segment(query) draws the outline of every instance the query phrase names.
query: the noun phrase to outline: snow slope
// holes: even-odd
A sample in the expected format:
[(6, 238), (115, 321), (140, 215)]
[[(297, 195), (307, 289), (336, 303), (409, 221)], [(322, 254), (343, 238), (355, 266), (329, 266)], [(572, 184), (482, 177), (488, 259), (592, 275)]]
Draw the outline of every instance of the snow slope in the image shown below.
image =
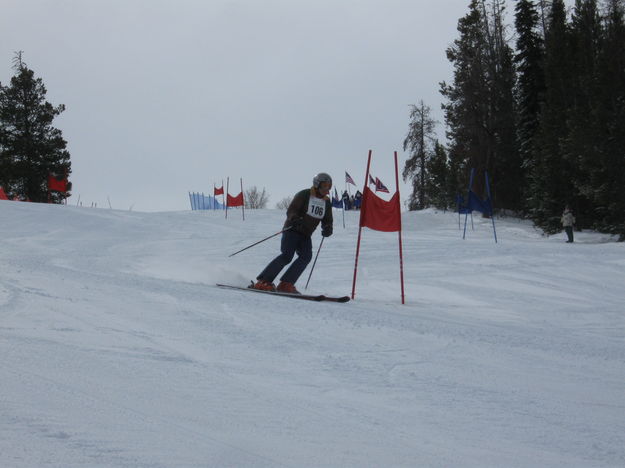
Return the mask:
[[(364, 230), (355, 301), (346, 304), (314, 303), (219, 289), (213, 283), (247, 284), (278, 251), (278, 237), (229, 259), (228, 254), (279, 230), (285, 214), (276, 210), (247, 211), (245, 223), (236, 210), (225, 220), (221, 212), (140, 213), (0, 201), (0, 435), (0, 465), (4, 467), (202, 467), (206, 466), (373, 467), (408, 466), (433, 467), (574, 467), (625, 467), (625, 246), (597, 233), (576, 233), (576, 244), (564, 244), (564, 234), (545, 238), (524, 221), (497, 219), (499, 243), (495, 245), (489, 221), (478, 219), (463, 242), (456, 214), (428, 212), (403, 214), (406, 305), (400, 305), (397, 235)], [(334, 236), (325, 241), (308, 290), (341, 295), (350, 293), (357, 233), (357, 213), (346, 213), (346, 230), (337, 210)], [(297, 285), (303, 289), (309, 269)], [(315, 250), (321, 237), (312, 237)]]

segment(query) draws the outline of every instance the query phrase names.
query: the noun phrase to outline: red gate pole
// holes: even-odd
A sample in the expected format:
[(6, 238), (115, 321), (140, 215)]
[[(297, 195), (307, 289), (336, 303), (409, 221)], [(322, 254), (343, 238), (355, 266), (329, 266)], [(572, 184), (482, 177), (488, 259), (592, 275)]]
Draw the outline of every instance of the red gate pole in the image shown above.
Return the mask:
[(399, 192), (398, 171), (397, 151), (395, 151), (394, 154), (396, 177), (396, 184), (397, 198), (397, 202), (399, 206), (399, 229), (398, 233), (399, 239), (399, 247), (400, 269), (401, 293), (402, 304), (405, 304), (404, 287), (403, 261), (402, 237), (401, 214), (401, 208)]
[(240, 178), (241, 194), (242, 203), (243, 203), (241, 206), (242, 212), (242, 216), (243, 222), (245, 219), (245, 211), (244, 204), (245, 203), (243, 191), (243, 187), (242, 178)]
[(224, 198), (226, 198), (225, 211), (225, 219), (227, 219), (228, 213), (228, 205), (226, 195), (226, 193), (229, 197), (229, 177), (227, 177), (227, 184), (226, 191), (224, 195)]
[[(355, 261), (352, 292), (351, 298), (354, 299), (355, 295), (355, 290), (357, 274), (357, 270), (361, 238), (362, 226), (361, 222), (359, 220), (359, 229)], [(365, 183), (363, 191), (367, 188), (367, 183), (369, 175), (370, 165), (372, 153), (372, 150), (369, 150), (368, 156), (368, 160), (365, 178)], [(363, 196), (362, 201), (362, 205), (360, 209), (360, 217), (361, 219), (366, 208), (365, 203), (365, 199)]]

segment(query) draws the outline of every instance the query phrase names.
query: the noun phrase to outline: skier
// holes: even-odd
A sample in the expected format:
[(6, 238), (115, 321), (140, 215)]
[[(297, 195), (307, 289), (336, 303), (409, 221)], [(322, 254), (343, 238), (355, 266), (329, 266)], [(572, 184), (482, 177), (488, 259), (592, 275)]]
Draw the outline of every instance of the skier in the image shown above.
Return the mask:
[(347, 190), (345, 190), (342, 195), (342, 200), (344, 205), (343, 205), (345, 210), (347, 211), (352, 209), (350, 198)]
[[(287, 210), (287, 218), (285, 222), (281, 242), (281, 254), (274, 258), (257, 277), (253, 287), (255, 289), (299, 294), (294, 285), (312, 258), (312, 247), (311, 236), (321, 222), (323, 238), (331, 236), (333, 231), (332, 205), (328, 195), (332, 186), (332, 178), (326, 173), (319, 173), (313, 179), (313, 186), (309, 189), (304, 189), (295, 195)], [(276, 288), (273, 282), (282, 269), (291, 262), (295, 253), (299, 256), (289, 267), (280, 279), (280, 283)]]
[(574, 243), (573, 227), (575, 223), (575, 218), (573, 214), (568, 205), (567, 204), (561, 218), (561, 222), (566, 232), (568, 240), (565, 242), (569, 243)]

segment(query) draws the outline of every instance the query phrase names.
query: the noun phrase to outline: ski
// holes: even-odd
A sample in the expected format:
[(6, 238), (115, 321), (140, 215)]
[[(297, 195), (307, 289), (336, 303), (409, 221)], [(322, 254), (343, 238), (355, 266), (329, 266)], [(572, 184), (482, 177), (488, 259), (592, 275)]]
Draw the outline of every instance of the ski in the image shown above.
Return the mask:
[(217, 284), (215, 285), (221, 288), (253, 292), (286, 297), (297, 299), (320, 302), (324, 301), (329, 302), (337, 302), (342, 303), (347, 302), (350, 300), (349, 296), (333, 297), (335, 296), (318, 295), (298, 294), (260, 290), (249, 287), (244, 287), (222, 284)]

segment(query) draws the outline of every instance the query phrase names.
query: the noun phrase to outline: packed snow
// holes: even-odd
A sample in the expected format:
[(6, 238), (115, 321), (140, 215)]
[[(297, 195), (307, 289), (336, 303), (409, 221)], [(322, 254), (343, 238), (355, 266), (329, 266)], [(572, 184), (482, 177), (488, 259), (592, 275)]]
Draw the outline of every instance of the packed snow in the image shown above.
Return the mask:
[[(403, 213), (405, 306), (401, 299), (397, 234), (363, 230), (355, 300), (345, 304), (308, 302), (215, 287), (216, 282), (245, 286), (279, 252), (279, 236), (230, 258), (229, 254), (282, 229), (284, 211), (272, 210), (238, 211), (203, 211), (144, 213), (0, 201), (0, 465), (4, 467), (458, 467), (625, 467), (625, 245), (597, 232), (576, 232), (575, 244), (566, 244), (564, 233), (546, 237), (523, 220), (496, 218), (498, 243), (494, 242), (491, 221), (476, 217), (464, 240), (458, 214), (430, 211)], [(358, 226), (358, 213), (336, 213), (334, 235), (324, 241), (307, 292), (343, 295), (351, 293)], [(311, 266), (296, 285), (303, 291)], [(312, 238), (315, 255), (321, 238), (318, 231)]]

